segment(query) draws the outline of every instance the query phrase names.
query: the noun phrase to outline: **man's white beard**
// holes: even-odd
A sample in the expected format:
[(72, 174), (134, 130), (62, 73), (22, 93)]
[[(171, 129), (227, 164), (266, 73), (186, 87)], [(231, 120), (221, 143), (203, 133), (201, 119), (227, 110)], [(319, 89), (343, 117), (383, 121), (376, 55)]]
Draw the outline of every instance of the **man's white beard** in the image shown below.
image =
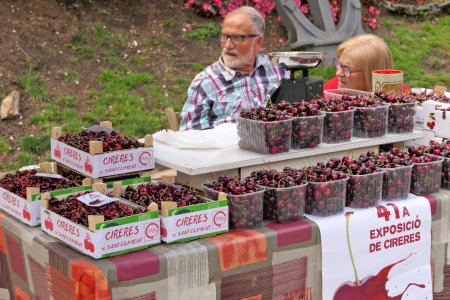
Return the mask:
[[(235, 56), (227, 55), (223, 49), (222, 51), (222, 55), (224, 63), (227, 67), (234, 70), (238, 70), (243, 68), (247, 65), (253, 65), (255, 61), (252, 61), (253, 55), (253, 53), (249, 52), (246, 55), (242, 56)], [(230, 52), (233, 54), (236, 52)]]

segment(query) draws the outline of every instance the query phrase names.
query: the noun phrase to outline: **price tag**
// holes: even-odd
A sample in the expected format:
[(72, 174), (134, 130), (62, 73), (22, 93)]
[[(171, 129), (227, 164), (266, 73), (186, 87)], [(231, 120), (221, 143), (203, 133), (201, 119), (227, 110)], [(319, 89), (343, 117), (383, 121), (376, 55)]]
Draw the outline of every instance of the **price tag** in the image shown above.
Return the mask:
[(59, 179), (63, 178), (63, 176), (59, 174), (51, 173), (36, 173), (35, 176), (40, 177), (45, 177), (50, 178)]
[(98, 192), (93, 192), (79, 197), (77, 197), (77, 200), (89, 206), (97, 207), (100, 206), (117, 201), (117, 198), (112, 198)]

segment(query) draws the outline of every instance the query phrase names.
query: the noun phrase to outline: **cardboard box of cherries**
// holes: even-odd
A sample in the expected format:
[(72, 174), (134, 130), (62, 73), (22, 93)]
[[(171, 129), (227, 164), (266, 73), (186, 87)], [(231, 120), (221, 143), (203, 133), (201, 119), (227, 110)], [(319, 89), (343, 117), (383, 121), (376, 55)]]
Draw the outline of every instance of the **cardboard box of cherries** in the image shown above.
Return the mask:
[[(150, 181), (150, 178), (135, 179), (133, 184), (119, 187), (121, 197), (131, 202), (141, 206), (146, 207), (150, 210), (159, 210), (161, 213), (161, 240), (167, 243), (171, 243), (185, 241), (224, 233), (228, 231), (228, 205), (226, 197), (222, 197), (215, 201), (206, 198), (199, 192), (192, 188), (175, 183), (175, 177), (171, 176), (163, 176), (160, 181)], [(114, 183), (117, 187), (118, 183)]]
[(5, 173), (1, 174), (0, 185), (0, 208), (7, 213), (24, 223), (31, 226), (36, 226), (41, 223), (40, 206), (40, 197), (41, 193), (46, 192), (65, 189), (77, 186), (74, 182), (60, 175), (55, 173), (56, 169), (56, 163), (42, 162), (38, 168), (19, 171), (12, 173)]
[(99, 125), (95, 125), (90, 128), (75, 134), (69, 133), (62, 135), (60, 127), (54, 127), (52, 131), (51, 146), (51, 159), (88, 177), (97, 178), (127, 173), (149, 170), (154, 169), (153, 139), (151, 135), (144, 136), (145, 143), (142, 143), (135, 139), (131, 139), (125, 136), (120, 134), (112, 128), (111, 122), (105, 121)]
[[(97, 258), (112, 256), (145, 248), (161, 242), (160, 231), (160, 220), (158, 211), (147, 211), (147, 209), (122, 199), (116, 195), (120, 193), (119, 189), (108, 191), (105, 183), (97, 183), (92, 186), (86, 186), (41, 194), (41, 229), (45, 232), (84, 254)], [(129, 182), (122, 182), (124, 186), (130, 184), (133, 180)]]

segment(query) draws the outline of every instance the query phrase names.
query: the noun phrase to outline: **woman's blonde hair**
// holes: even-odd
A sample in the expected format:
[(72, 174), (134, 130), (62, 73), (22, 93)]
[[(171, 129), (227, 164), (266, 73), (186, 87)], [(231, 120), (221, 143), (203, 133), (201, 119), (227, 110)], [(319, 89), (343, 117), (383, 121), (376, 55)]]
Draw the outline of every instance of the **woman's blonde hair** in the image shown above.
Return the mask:
[(372, 34), (362, 35), (356, 36), (340, 44), (336, 50), (336, 57), (339, 58), (343, 55), (352, 62), (352, 66), (355, 70), (357, 69), (363, 72), (363, 76), (367, 91), (370, 91), (372, 86), (372, 71), (382, 69), (393, 69), (393, 64), (391, 52), (387, 45), (382, 38)]

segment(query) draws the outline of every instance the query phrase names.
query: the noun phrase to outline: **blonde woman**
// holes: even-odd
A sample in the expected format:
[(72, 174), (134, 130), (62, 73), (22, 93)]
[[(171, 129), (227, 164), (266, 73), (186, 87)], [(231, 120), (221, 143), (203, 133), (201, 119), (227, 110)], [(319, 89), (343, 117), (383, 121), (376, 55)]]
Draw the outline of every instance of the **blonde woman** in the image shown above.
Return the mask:
[[(371, 91), (372, 83), (372, 71), (383, 69), (393, 69), (393, 64), (391, 52), (387, 45), (382, 38), (372, 34), (367, 34), (354, 37), (340, 44), (336, 50), (336, 76), (328, 81), (324, 86), (324, 90), (340, 88), (346, 88), (367, 91)], [(403, 87), (404, 92), (409, 92), (409, 88), (405, 84)]]

